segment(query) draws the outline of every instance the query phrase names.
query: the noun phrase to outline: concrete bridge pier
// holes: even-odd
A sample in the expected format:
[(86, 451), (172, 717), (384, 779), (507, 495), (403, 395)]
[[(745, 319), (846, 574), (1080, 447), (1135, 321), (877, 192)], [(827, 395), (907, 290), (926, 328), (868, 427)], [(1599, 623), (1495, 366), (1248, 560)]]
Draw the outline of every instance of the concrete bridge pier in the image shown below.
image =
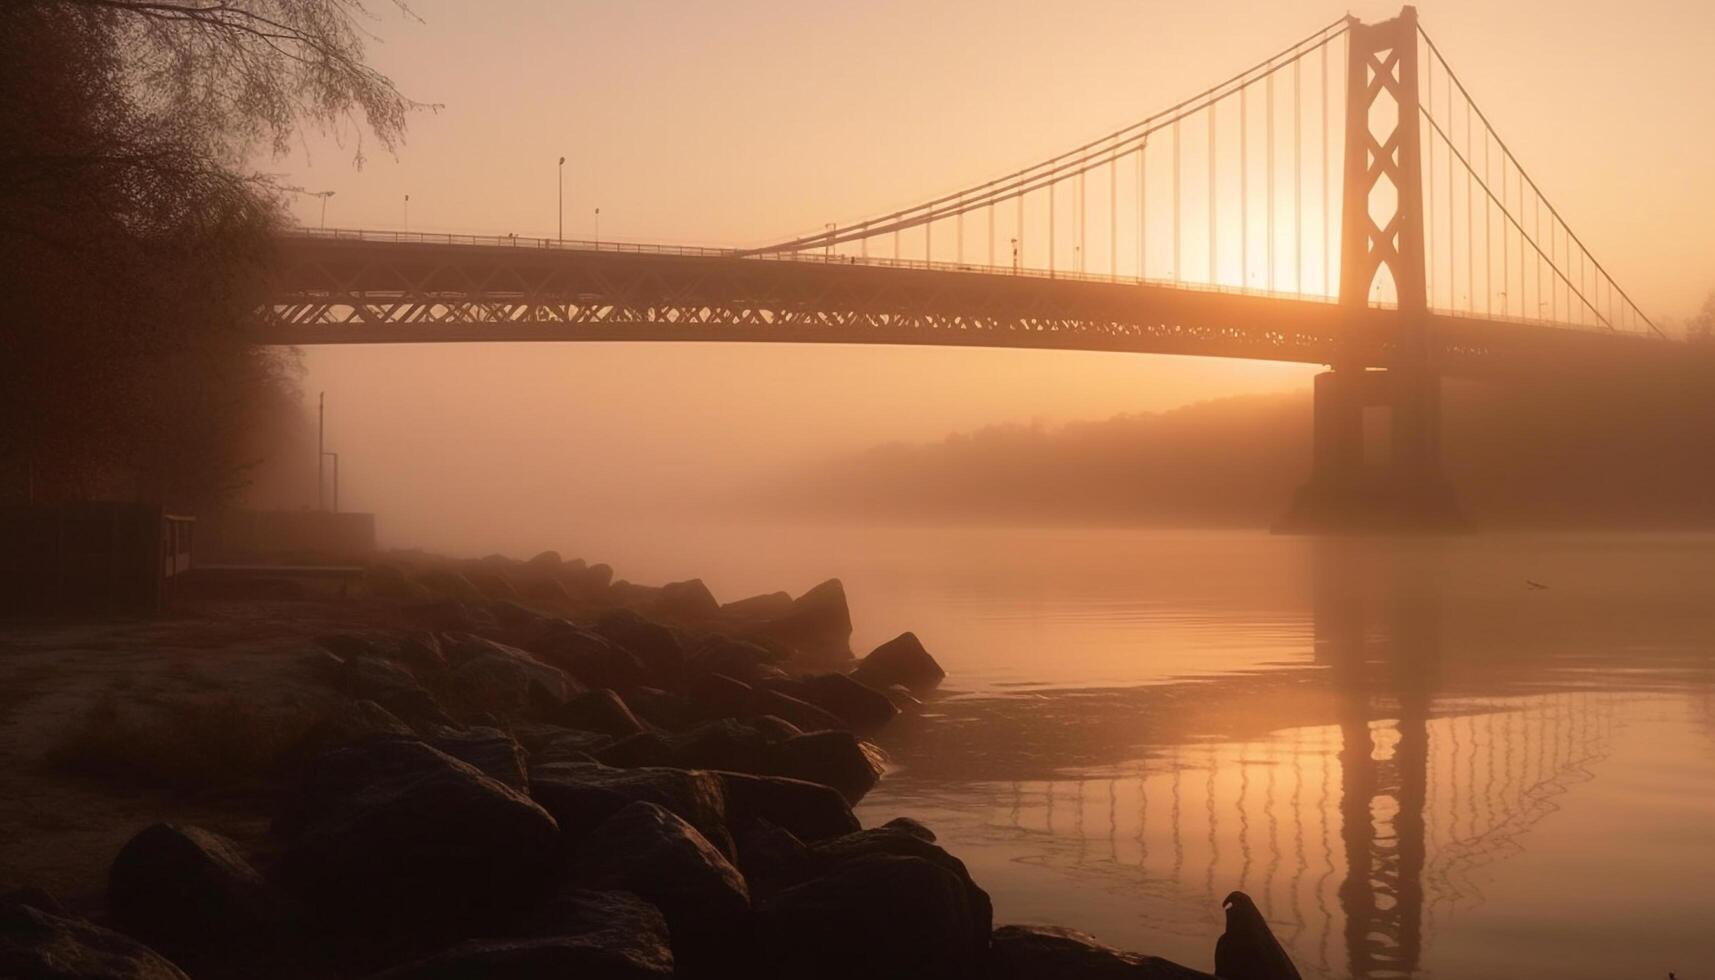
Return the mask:
[(1314, 386), (1313, 460), (1310, 480), (1297, 491), (1288, 511), (1275, 526), (1276, 533), (1374, 533), (1407, 532), (1452, 533), (1468, 530), (1453, 490), (1442, 472), (1440, 448), (1440, 378), (1432, 373), (1404, 369), (1374, 370), (1339, 368), (1316, 376)]

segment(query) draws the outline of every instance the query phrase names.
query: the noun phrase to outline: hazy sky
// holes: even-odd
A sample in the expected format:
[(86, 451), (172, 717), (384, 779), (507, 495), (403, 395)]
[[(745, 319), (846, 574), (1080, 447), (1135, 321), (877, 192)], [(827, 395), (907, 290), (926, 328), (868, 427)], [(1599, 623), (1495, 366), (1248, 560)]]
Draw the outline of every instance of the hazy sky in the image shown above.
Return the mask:
[[(353, 142), (310, 137), (302, 150), (266, 166), (309, 190), (331, 190), (329, 226), (391, 229), (403, 226), (408, 192), (410, 229), (554, 235), (557, 158), (564, 154), (566, 237), (588, 237), (599, 206), (602, 238), (748, 245), (917, 202), (1042, 158), (1147, 115), (1215, 82), (1347, 12), (1327, 3), (1076, 0), (1052, 4), (988, 0), (817, 2), (782, 0), (563, 2), (412, 0), (420, 23), (377, 8), (371, 57), (408, 95), (443, 107), (417, 116), (396, 159), (372, 146), (361, 170), (352, 165)], [(380, 509), (391, 539), (476, 547), (480, 531), (440, 537), (436, 515), (452, 506), (543, 509), (545, 492), (592, 507), (636, 492), (677, 494), (767, 464), (890, 438), (925, 438), (990, 422), (1095, 417), (1306, 383), (1314, 368), (1210, 360), (1068, 353), (744, 345), (568, 345), (312, 348), (306, 390), (329, 392), (331, 441), (344, 455), (346, 503)], [(1715, 39), (1715, 4), (1644, 0), (1636, 2), (1428, 0), (1420, 18), (1543, 190), (1648, 313), (1687, 314), (1715, 282), (1715, 132), (1705, 125), (1715, 89), (1706, 54)], [(1371, 21), (1393, 15), (1398, 5), (1359, 2), (1350, 11)], [(294, 211), (306, 225), (320, 221), (320, 201), (300, 197)]]

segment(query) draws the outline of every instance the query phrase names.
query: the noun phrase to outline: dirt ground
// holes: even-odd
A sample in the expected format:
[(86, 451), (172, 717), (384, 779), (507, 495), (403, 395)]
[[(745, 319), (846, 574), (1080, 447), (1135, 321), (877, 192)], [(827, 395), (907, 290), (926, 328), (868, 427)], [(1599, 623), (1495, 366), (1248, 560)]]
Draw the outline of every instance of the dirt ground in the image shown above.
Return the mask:
[(165, 617), (0, 623), (0, 892), (28, 884), (46, 889), (74, 909), (88, 912), (100, 907), (110, 861), (132, 834), (155, 821), (193, 823), (222, 833), (265, 855), (268, 851), (269, 785), (238, 768), (271, 750), (258, 742), (260, 729), (283, 739), (330, 697), (315, 671), (315, 636), (338, 630), (393, 625), (389, 606), (361, 601), (202, 601), (187, 602)]

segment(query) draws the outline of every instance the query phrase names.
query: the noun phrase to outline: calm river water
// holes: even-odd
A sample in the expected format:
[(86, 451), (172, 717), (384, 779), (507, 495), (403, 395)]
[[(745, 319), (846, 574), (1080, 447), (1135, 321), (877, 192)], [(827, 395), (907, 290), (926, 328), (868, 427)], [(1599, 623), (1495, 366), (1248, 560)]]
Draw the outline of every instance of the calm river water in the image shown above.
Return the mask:
[(644, 583), (701, 575), (723, 600), (840, 576), (849, 590), (859, 653), (903, 630), (914, 630), (950, 673), (942, 695), (880, 736), (896, 767), (859, 808), (866, 824), (906, 813), (926, 821), (994, 898), (997, 921), (1074, 925), (1108, 942), (1210, 969), (1225, 893), (1250, 892), (1307, 977), (1705, 977), (1715, 963), (1715, 536), (1493, 535), (1446, 541), (1315, 541), (1247, 532), (710, 526), (659, 530), (642, 541), (627, 527), (581, 545)]

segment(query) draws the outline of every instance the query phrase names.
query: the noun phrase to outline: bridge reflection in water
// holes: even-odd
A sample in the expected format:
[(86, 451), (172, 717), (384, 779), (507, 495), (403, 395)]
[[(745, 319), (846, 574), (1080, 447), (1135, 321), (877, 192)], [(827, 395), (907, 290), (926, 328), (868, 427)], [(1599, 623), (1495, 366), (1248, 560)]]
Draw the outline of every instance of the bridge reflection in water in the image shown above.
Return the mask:
[[(1606, 753), (1624, 695), (1589, 688), (1564, 675), (1554, 686), (1511, 679), (1443, 684), (1441, 656), (1442, 613), (1436, 577), (1419, 562), (1394, 563), (1390, 581), (1377, 582), (1375, 564), (1350, 562), (1334, 547), (1320, 550), (1313, 575), (1315, 669), (1288, 669), (1142, 689), (1126, 709), (1149, 734), (1131, 762), (1081, 757), (1055, 723), (1024, 720), (1057, 700), (1088, 701), (1094, 714), (1104, 710), (1100, 692), (1069, 692), (1002, 719), (990, 735), (1007, 745), (985, 746), (983, 724), (951, 724), (963, 735), (899, 748), (909, 785), (885, 806), (949, 803), (930, 788), (932, 756), (970, 750), (978, 773), (1019, 764), (1041, 777), (983, 780), (977, 827), (953, 835), (1007, 839), (1007, 862), (1050, 867), (1076, 880), (1069, 890), (1051, 895), (1047, 886), (1024, 908), (1002, 908), (1004, 918), (1078, 923), (1111, 940), (1112, 927), (1149, 936), (1212, 936), (1219, 932), (1219, 899), (1234, 888), (1249, 892), (1307, 975), (1395, 978), (1420, 972), (1428, 934), (1484, 899), (1481, 868), (1522, 851), (1521, 840)], [(958, 821), (960, 804), (952, 802), (941, 819)]]

